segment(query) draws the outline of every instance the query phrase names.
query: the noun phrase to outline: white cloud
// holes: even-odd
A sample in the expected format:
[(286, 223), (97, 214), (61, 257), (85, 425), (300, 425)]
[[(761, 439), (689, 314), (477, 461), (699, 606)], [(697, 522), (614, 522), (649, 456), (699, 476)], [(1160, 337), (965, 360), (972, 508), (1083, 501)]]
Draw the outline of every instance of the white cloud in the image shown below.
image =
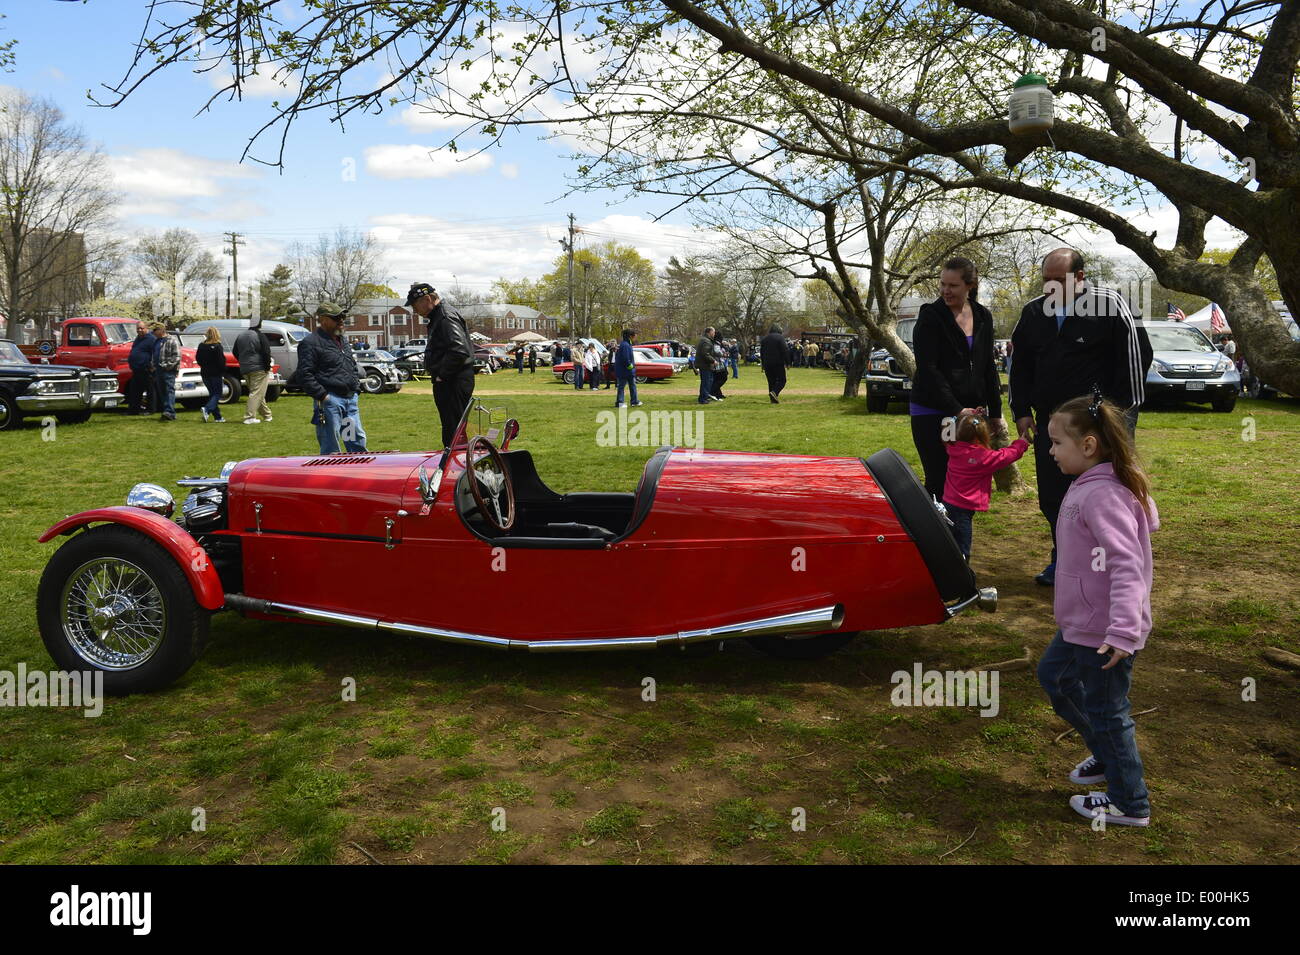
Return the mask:
[(203, 220), (218, 218), (235, 222), (267, 215), (268, 209), (246, 195), (246, 187), (236, 183), (261, 178), (261, 171), (249, 166), (193, 155), (173, 148), (151, 148), (108, 156), (108, 163), (115, 187), (124, 197), (118, 213), (125, 218), (151, 216)]
[(399, 145), (385, 144), (366, 148), (364, 154), (367, 173), (383, 179), (430, 178), (445, 178), (453, 176), (483, 172), (493, 165), (492, 157), (483, 153), (463, 155), (444, 150), (434, 150), (418, 144)]
[(500, 172), (505, 178), (512, 179), (516, 179), (519, 174), (519, 168), (517, 164), (513, 163), (503, 163), (500, 167)]

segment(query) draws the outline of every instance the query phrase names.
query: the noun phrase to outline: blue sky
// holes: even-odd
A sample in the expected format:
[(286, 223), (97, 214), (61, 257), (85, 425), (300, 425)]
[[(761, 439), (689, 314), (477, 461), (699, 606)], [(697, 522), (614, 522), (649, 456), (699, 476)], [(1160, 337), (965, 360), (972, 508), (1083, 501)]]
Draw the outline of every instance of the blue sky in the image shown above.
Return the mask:
[(88, 89), (105, 96), (127, 69), (145, 19), (143, 0), (0, 0), (0, 39), (17, 38), (17, 65), (0, 82), (53, 100), (108, 155), (116, 186), (123, 196), (119, 221), (123, 232), (181, 227), (195, 231), (217, 253), (225, 230), (244, 232), (247, 243), (240, 251), (240, 277), (261, 275), (279, 261), (284, 245), (343, 227), (372, 230), (384, 247), (389, 282), (397, 289), (418, 279), (484, 291), (495, 277), (536, 277), (548, 270), (572, 211), (593, 242), (610, 237), (634, 246), (662, 267), (670, 256), (703, 247), (685, 215), (655, 225), (652, 205), (626, 203), (618, 194), (564, 196), (572, 166), (560, 144), (541, 142), (529, 131), (510, 135), (503, 147), (462, 163), (446, 151), (430, 159), (430, 151), (448, 138), (448, 131), (403, 119), (399, 109), (350, 121), (345, 131), (313, 115), (294, 124), (282, 171), (238, 158), (250, 135), (269, 118), (274, 87), (263, 81), (241, 102), (218, 101), (208, 112), (195, 115), (216, 88), (213, 77), (173, 67), (144, 84), (123, 104), (111, 109), (89, 103)]

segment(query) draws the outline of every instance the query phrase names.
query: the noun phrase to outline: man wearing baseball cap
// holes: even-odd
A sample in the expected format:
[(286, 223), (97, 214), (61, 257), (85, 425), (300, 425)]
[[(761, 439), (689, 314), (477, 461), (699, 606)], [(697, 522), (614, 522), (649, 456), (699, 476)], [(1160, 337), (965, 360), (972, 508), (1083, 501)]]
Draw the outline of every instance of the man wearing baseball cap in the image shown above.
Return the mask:
[(341, 439), (348, 452), (366, 452), (366, 435), (362, 427), (358, 403), (360, 380), (356, 363), (351, 350), (342, 339), (340, 331), (347, 311), (332, 302), (323, 302), (315, 309), (319, 328), (298, 345), (298, 366), (295, 375), (297, 386), (315, 400), (315, 408), (311, 423), (315, 425), (321, 455), (343, 450), (338, 446)]
[(426, 370), (433, 379), (433, 394), (441, 422), (443, 447), (450, 447), (461, 419), (471, 399), (474, 388), (474, 349), (464, 320), (456, 310), (444, 304), (434, 288), (428, 283), (418, 282), (411, 285), (405, 304), (429, 324), (424, 358)]

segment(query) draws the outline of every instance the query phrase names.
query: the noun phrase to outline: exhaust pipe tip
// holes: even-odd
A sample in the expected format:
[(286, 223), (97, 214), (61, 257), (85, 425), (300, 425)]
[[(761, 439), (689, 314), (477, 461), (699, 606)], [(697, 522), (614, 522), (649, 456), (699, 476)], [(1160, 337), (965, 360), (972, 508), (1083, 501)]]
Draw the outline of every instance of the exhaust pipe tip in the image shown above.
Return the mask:
[(977, 600), (977, 606), (982, 611), (990, 613), (996, 611), (998, 600), (998, 592), (996, 588), (990, 587), (979, 589)]

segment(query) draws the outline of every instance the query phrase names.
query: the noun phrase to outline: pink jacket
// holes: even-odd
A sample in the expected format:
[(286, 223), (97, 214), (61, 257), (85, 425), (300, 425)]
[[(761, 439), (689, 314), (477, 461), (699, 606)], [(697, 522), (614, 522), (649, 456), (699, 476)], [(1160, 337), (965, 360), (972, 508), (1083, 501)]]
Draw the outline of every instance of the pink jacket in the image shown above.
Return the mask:
[(972, 442), (954, 442), (946, 446), (949, 458), (943, 499), (945, 503), (974, 511), (988, 511), (992, 476), (997, 471), (1020, 459), (1028, 450), (1028, 442), (1023, 439), (1018, 439), (1004, 449), (992, 450)]
[(1105, 643), (1132, 653), (1142, 649), (1151, 627), (1150, 594), (1154, 577), (1150, 533), (1160, 526), (1154, 501), (1150, 501), (1150, 520), (1133, 494), (1115, 477), (1112, 464), (1106, 461), (1091, 468), (1073, 482), (1061, 505), (1056, 532), (1057, 554), (1054, 601), (1055, 618), (1066, 642), (1095, 648)]

